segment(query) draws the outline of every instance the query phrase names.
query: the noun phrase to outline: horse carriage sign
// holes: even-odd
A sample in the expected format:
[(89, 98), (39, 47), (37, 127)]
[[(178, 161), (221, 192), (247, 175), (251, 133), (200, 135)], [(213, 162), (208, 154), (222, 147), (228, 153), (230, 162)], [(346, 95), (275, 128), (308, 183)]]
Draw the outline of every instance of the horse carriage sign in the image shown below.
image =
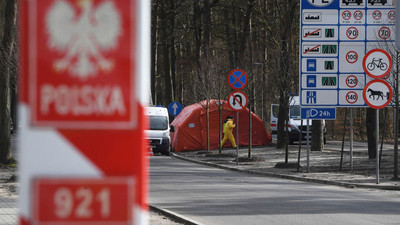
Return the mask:
[(389, 84), (385, 81), (376, 79), (369, 82), (365, 87), (363, 92), (363, 96), (365, 101), (370, 107), (375, 109), (379, 109), (383, 108), (388, 105), (391, 101), (393, 94), (392, 90)]

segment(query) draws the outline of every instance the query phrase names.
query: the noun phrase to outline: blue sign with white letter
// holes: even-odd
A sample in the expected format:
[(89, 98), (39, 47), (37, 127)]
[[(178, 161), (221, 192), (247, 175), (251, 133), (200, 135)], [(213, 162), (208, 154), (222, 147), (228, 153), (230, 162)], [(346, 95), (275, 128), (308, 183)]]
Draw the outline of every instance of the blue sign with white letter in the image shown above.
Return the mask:
[(321, 120), (325, 119), (328, 120), (335, 120), (336, 118), (336, 108), (303, 108), (302, 106), (301, 111), (301, 118), (304, 119)]
[(182, 110), (182, 105), (178, 102), (173, 102), (169, 104), (168, 108), (168, 112), (173, 116), (177, 116)]

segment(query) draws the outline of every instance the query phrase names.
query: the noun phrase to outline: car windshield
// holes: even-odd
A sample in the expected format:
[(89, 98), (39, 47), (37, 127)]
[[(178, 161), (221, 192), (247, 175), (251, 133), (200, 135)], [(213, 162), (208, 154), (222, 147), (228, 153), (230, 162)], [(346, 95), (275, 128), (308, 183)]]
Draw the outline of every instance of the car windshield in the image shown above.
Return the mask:
[(300, 112), (300, 105), (294, 105), (290, 106), (290, 118), (293, 119), (299, 119), (301, 117)]
[(166, 116), (150, 116), (150, 130), (164, 130), (168, 129), (168, 121)]

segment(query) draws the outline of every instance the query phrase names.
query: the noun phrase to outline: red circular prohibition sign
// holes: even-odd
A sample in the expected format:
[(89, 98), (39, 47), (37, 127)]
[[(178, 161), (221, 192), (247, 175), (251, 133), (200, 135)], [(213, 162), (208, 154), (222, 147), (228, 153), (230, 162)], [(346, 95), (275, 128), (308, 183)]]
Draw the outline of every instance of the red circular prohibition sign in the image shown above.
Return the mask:
[[(247, 73), (244, 71), (240, 69), (233, 69), (228, 75), (228, 76), (227, 80), (230, 87), (236, 90), (238, 90), (242, 89), (247, 86), (248, 78)], [(245, 83), (242, 83), (240, 80), (240, 79), (243, 75), (245, 78)], [(230, 82), (230, 78), (232, 75), (235, 79), (236, 80), (232, 83)], [(237, 83), (238, 81), (241, 85), (241, 87), (234, 87), (235, 83)], [(235, 75), (235, 72), (239, 72), (242, 73), (238, 76)]]
[[(363, 59), (363, 64), (362, 62), (364, 72), (369, 76), (373, 78), (382, 78), (389, 74), (392, 68), (392, 59), (388, 52), (384, 51), (386, 50), (378, 49), (373, 49), (366, 54)], [(367, 61), (366, 63), (367, 57), (376, 52), (380, 52), (385, 55), (388, 59), (389, 63), (388, 68), (386, 72), (380, 75), (376, 76), (370, 73), (367, 69)]]
[[(363, 96), (364, 100), (367, 104), (369, 106), (372, 108), (376, 109), (380, 109), (386, 107), (391, 101), (393, 96), (393, 92), (392, 89), (388, 83), (382, 80), (372, 80), (366, 85), (363, 91)], [(389, 95), (388, 99), (386, 103), (380, 106), (373, 105), (368, 101), (366, 99), (367, 90), (370, 85), (374, 83), (381, 83), (385, 85), (387, 87), (389, 91)]]

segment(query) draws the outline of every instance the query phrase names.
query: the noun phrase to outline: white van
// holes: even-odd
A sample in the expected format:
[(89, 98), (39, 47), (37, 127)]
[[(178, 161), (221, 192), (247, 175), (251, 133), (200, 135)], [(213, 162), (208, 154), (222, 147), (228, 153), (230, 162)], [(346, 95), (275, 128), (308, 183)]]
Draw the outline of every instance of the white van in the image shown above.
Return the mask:
[(145, 130), (146, 137), (149, 141), (149, 145), (152, 146), (153, 153), (160, 153), (165, 155), (169, 155), (170, 149), (170, 135), (169, 116), (167, 108), (163, 107), (145, 107), (145, 113), (149, 118), (149, 130)]
[[(289, 138), (289, 143), (292, 144), (299, 141), (299, 134), (302, 130), (302, 140), (306, 140), (307, 136), (307, 120), (303, 120), (303, 128), (301, 125), (301, 109), (299, 96), (293, 96), (290, 101), (289, 116), (288, 126)], [(278, 122), (279, 104), (271, 104), (271, 114), (270, 118), (271, 123), (272, 137), (276, 139), (277, 137), (277, 126)], [(323, 119), (324, 129), (324, 144), (326, 144), (326, 131), (325, 122)], [(312, 120), (309, 120), (309, 137), (311, 140), (311, 128)]]

